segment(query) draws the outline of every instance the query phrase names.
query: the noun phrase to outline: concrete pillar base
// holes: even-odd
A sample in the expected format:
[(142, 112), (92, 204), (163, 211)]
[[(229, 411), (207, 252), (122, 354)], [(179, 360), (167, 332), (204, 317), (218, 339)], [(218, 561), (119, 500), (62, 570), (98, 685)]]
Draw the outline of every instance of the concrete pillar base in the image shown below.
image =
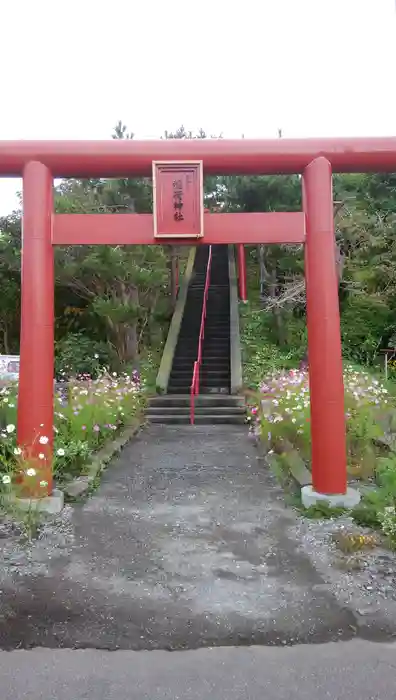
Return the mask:
[(12, 497), (10, 500), (19, 508), (27, 511), (31, 509), (50, 514), (57, 514), (61, 512), (64, 506), (64, 493), (58, 489), (54, 489), (51, 495), (41, 498), (18, 498)]
[(351, 509), (360, 503), (361, 496), (360, 492), (355, 489), (348, 487), (345, 494), (324, 494), (316, 492), (311, 485), (307, 485), (301, 488), (301, 498), (303, 506), (306, 508), (325, 502), (331, 507), (339, 507), (349, 509)]

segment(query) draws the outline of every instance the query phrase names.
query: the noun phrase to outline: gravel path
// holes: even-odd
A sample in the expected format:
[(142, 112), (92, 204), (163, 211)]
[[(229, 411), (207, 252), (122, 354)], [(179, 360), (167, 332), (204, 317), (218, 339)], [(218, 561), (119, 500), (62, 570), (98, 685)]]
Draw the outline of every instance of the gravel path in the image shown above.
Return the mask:
[(127, 447), (106, 472), (100, 490), (83, 505), (66, 508), (59, 520), (48, 525), (39, 541), (26, 548), (4, 532), (4, 547), (0, 559), (0, 647), (6, 649), (31, 647), (121, 649), (174, 649), (251, 644), (282, 645), (347, 640), (357, 635), (385, 639), (392, 635), (396, 617), (385, 599), (386, 615), (361, 612), (360, 588), (355, 597), (345, 594), (344, 573), (332, 565), (333, 550), (328, 546), (328, 534), (318, 531), (318, 524), (305, 523), (283, 503), (283, 495), (260, 460), (244, 426), (190, 427), (151, 426)]

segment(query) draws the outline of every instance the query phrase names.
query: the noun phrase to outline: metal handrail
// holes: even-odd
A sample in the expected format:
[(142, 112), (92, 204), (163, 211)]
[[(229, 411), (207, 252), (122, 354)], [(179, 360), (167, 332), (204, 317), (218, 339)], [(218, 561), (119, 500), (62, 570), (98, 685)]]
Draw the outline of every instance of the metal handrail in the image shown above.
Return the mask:
[(200, 381), (200, 370), (202, 359), (202, 345), (204, 337), (205, 324), (207, 304), (208, 294), (210, 282), (210, 277), (212, 258), (212, 246), (209, 246), (209, 252), (207, 264), (203, 300), (199, 338), (197, 359), (194, 363), (192, 381), (190, 389), (190, 423), (193, 425), (195, 421), (195, 396), (199, 393)]

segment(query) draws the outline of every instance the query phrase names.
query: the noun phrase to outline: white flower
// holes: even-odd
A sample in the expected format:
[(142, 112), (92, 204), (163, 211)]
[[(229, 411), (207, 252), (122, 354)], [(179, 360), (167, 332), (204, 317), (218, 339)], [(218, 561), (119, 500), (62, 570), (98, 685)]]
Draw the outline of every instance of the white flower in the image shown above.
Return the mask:
[(14, 449), (14, 455), (21, 455), (22, 453), (22, 452), (21, 448), (17, 447), (15, 448)]
[(41, 436), (39, 439), (39, 443), (43, 445), (45, 445), (49, 442), (49, 438), (46, 436)]
[(11, 434), (12, 433), (15, 431), (15, 425), (11, 424), (10, 424), (8, 425), (7, 425), (6, 429), (7, 433)]
[(38, 458), (39, 456), (40, 461), (41, 460), (45, 459), (45, 455), (43, 453), (39, 453)]
[(35, 476), (36, 474), (36, 470), (33, 468), (28, 468), (26, 472), (27, 476)]
[(94, 356), (95, 359), (99, 359), (99, 356), (96, 352)]
[(65, 450), (63, 448), (59, 448), (57, 451), (57, 455), (60, 456), (64, 456), (65, 454)]
[(2, 479), (2, 483), (5, 484), (10, 484), (11, 482), (11, 477), (8, 475), (3, 475)]
[(46, 488), (44, 487), (48, 486), (48, 481), (44, 480), (43, 480), (41, 481), (40, 482), (40, 487), (42, 488)]

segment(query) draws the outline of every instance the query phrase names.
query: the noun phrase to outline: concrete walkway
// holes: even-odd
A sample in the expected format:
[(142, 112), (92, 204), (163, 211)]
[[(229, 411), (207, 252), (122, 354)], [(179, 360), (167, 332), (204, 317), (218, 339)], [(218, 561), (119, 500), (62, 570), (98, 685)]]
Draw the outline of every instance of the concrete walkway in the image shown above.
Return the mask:
[(53, 549), (34, 549), (30, 569), (17, 566), (1, 580), (0, 648), (28, 648), (32, 646), (135, 650), (172, 649), (254, 644), (279, 645), (349, 639), (356, 633), (353, 614), (337, 602), (309, 560), (298, 549), (298, 544), (288, 532), (296, 516), (284, 507), (281, 493), (257, 458), (256, 450), (249, 440), (245, 426), (189, 427), (151, 426), (126, 448), (119, 459), (107, 470), (99, 491), (84, 504), (70, 509), (69, 535)]
[(396, 646), (354, 640), (344, 643), (309, 646), (303, 645), (286, 648), (254, 647), (236, 649), (232, 647), (168, 653), (161, 651), (148, 653), (127, 651), (111, 652), (92, 650), (49, 650), (41, 649), (0, 653), (1, 700), (70, 700), (75, 698), (87, 700), (326, 700), (390, 700), (395, 697), (395, 680)]

